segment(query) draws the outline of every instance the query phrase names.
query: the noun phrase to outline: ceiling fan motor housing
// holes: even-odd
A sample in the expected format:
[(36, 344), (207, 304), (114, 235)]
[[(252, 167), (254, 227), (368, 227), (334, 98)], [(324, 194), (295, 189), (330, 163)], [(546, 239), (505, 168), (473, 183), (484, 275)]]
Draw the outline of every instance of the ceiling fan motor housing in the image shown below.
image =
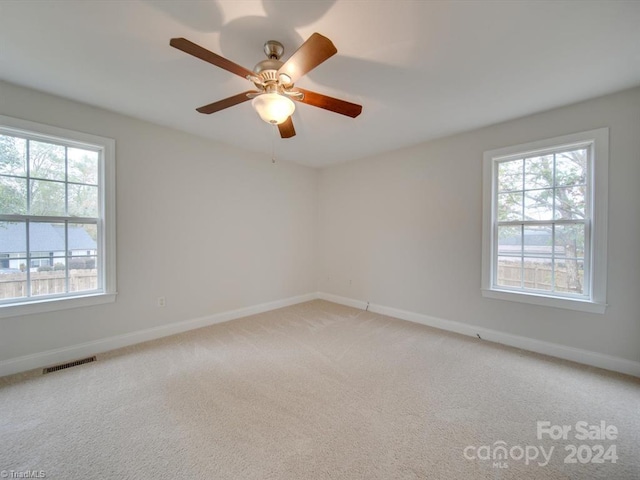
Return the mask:
[(283, 64), (280, 60), (274, 59), (267, 59), (258, 63), (254, 68), (254, 72), (258, 77), (262, 79), (265, 84), (274, 82), (278, 83), (278, 77), (277, 73), (280, 68)]
[[(280, 42), (273, 40), (268, 40), (264, 45), (264, 52), (267, 57), (267, 59), (260, 62), (254, 67), (254, 72), (262, 81), (265, 86), (277, 86), (280, 80), (277, 73), (283, 63), (280, 59), (284, 52), (284, 47)], [(257, 87), (261, 86), (256, 83)]]
[(282, 56), (284, 52), (284, 46), (280, 42), (273, 40), (269, 40), (263, 45), (264, 52), (268, 59), (272, 59), (279, 60)]

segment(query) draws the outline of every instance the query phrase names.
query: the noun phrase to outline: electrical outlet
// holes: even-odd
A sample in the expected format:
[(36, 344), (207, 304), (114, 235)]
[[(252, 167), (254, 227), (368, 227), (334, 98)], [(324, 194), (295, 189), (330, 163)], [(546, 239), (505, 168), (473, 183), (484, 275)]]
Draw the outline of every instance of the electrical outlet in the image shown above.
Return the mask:
[(160, 307), (165, 307), (166, 305), (166, 300), (164, 296), (162, 296), (157, 298), (157, 306)]

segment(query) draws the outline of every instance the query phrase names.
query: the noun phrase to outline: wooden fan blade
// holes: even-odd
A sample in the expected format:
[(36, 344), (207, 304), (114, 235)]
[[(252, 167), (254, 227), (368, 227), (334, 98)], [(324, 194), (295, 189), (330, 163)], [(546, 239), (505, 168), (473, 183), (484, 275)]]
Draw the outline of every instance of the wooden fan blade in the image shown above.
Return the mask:
[(173, 38), (169, 41), (171, 46), (191, 55), (196, 57), (244, 78), (245, 78), (249, 75), (254, 75), (253, 72), (241, 66), (194, 43), (184, 38)]
[(285, 74), (291, 79), (290, 83), (294, 83), (301, 77), (337, 53), (337, 49), (329, 39), (315, 32), (293, 54), (278, 70), (278, 75)]
[(362, 106), (357, 104), (352, 103), (300, 88), (294, 88), (304, 94), (303, 98), (297, 101), (310, 105), (321, 108), (353, 118), (357, 117), (362, 111)]
[(291, 115), (284, 123), (278, 124), (278, 128), (281, 136), (281, 138), (290, 138), (296, 135), (294, 126), (292, 120)]
[(259, 92), (251, 90), (236, 95), (198, 108), (196, 110), (201, 113), (206, 114), (211, 114), (216, 112), (247, 101), (250, 99), (246, 94)]

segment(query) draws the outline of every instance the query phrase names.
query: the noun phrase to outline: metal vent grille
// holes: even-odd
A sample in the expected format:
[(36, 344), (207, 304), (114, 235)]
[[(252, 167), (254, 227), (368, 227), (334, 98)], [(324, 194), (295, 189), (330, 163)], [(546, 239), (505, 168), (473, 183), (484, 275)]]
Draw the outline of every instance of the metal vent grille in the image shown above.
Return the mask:
[(64, 369), (96, 361), (96, 356), (93, 356), (82, 359), (50, 367), (43, 369), (43, 374), (46, 374), (58, 371)]

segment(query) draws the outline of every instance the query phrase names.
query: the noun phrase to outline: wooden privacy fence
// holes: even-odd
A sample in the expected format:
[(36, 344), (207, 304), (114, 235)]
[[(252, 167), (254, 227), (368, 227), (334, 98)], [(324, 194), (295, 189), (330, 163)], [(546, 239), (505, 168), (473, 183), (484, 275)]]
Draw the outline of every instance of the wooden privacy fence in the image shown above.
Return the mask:
[[(51, 271), (49, 272), (33, 272), (30, 274), (31, 280), (31, 292), (32, 296), (41, 295), (48, 295), (66, 292), (65, 271)], [(15, 298), (25, 297), (27, 292), (26, 281), (26, 273), (0, 274), (0, 299)], [(69, 292), (73, 292), (93, 290), (97, 289), (97, 269), (69, 270)]]
[[(525, 264), (523, 269), (520, 265), (498, 264), (497, 281), (498, 285), (521, 287), (521, 274), (524, 287), (534, 289), (551, 291), (553, 287), (552, 282), (552, 269), (548, 265), (534, 264)], [(555, 291), (560, 292), (582, 293), (571, 287), (568, 282), (568, 273), (566, 268), (556, 267), (555, 272)], [(580, 284), (584, 286), (583, 270), (579, 270), (579, 276)]]
[[(524, 277), (524, 287), (542, 290), (552, 290), (552, 271), (550, 267), (538, 264), (525, 265), (523, 269), (518, 265), (512, 265), (498, 264), (498, 285), (519, 287), (521, 283), (521, 272)], [(31, 272), (31, 295), (46, 295), (60, 293), (65, 293), (66, 289), (64, 271), (52, 271), (48, 272)], [(0, 275), (0, 299), (26, 297), (26, 273), (15, 273)], [(92, 269), (69, 270), (69, 291), (73, 292), (93, 290), (97, 289), (97, 270)], [(555, 275), (556, 291), (563, 292), (575, 292), (575, 289), (569, 288), (567, 281), (567, 271), (563, 268), (556, 268)], [(583, 271), (580, 270), (580, 281), (583, 286)]]

